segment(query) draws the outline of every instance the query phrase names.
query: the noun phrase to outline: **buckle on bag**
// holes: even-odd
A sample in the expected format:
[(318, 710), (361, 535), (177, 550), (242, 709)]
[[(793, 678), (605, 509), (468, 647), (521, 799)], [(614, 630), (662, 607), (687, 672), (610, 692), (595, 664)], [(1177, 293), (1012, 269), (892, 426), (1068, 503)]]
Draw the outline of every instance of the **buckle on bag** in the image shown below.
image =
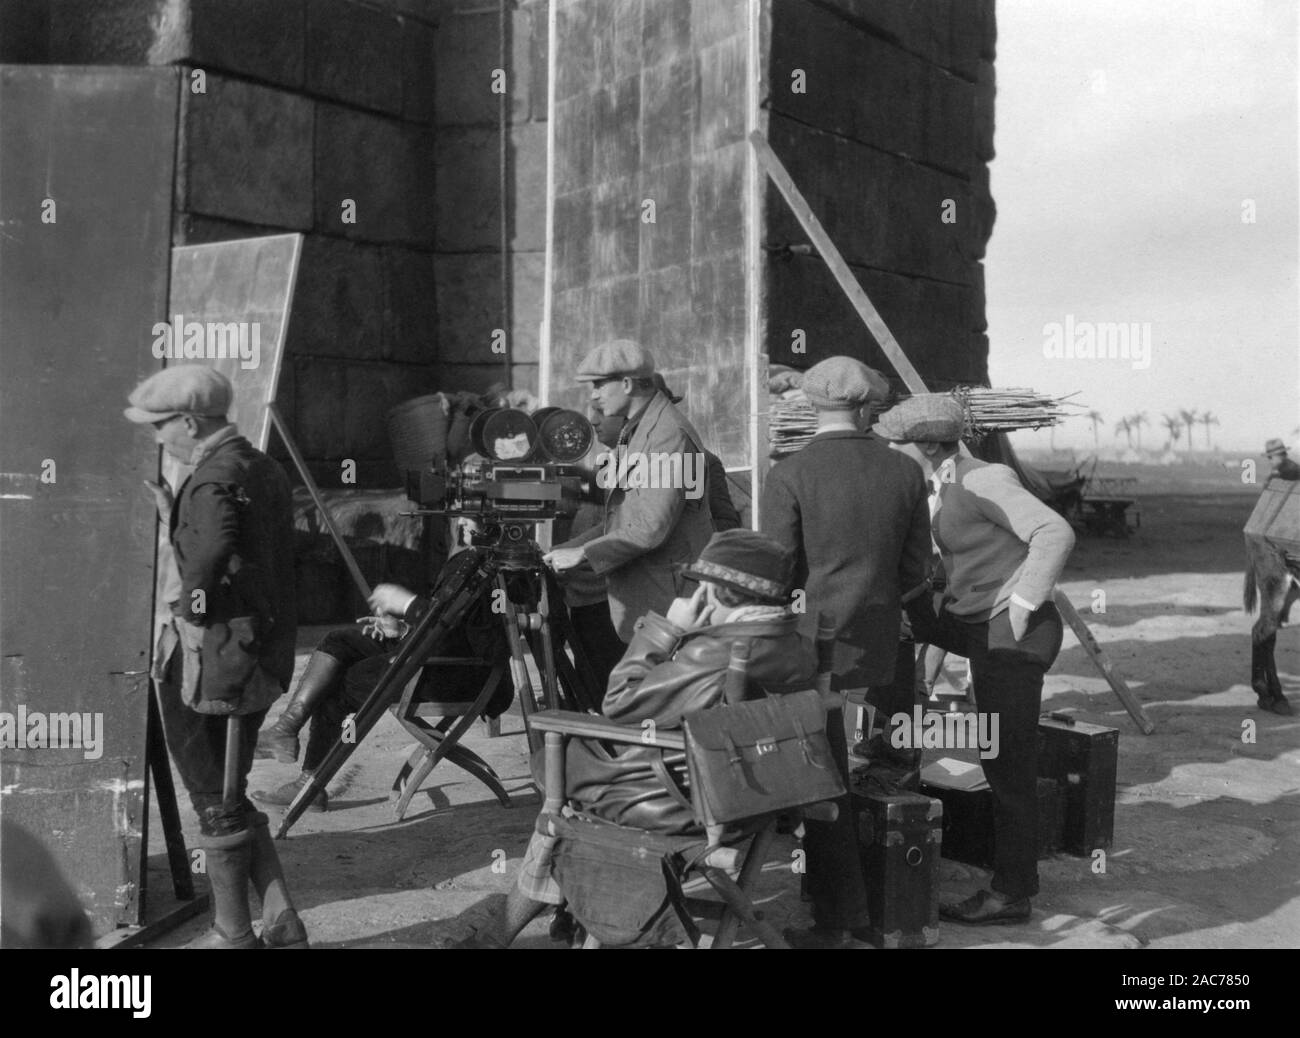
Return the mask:
[(758, 740), (755, 744), (756, 753), (760, 756), (773, 752), (777, 749), (777, 744), (774, 738)]

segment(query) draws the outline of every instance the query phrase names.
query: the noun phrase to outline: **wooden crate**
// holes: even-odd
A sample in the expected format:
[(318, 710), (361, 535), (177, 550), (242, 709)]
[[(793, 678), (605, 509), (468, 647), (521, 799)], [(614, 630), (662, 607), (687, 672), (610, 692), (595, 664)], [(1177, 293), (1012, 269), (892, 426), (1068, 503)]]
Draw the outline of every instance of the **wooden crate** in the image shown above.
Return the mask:
[(1271, 479), (1266, 484), (1243, 532), (1248, 536), (1258, 537), (1280, 546), (1289, 554), (1300, 555), (1300, 482)]

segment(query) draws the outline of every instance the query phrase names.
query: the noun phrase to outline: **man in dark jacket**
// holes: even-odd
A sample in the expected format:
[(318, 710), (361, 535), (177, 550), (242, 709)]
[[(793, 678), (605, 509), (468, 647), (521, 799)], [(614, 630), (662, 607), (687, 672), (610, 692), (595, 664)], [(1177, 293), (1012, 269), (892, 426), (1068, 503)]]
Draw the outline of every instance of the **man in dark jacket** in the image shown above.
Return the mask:
[[(843, 692), (867, 697), (886, 715), (911, 706), (912, 680), (897, 683), (908, 696), (906, 704), (879, 700), (880, 692), (893, 688), (904, 595), (922, 593), (931, 546), (926, 484), (919, 471), (871, 433), (858, 431), (861, 408), (885, 399), (889, 385), (879, 373), (848, 357), (832, 357), (807, 371), (801, 388), (818, 413), (818, 432), (800, 452), (777, 463), (767, 476), (760, 508), (762, 530), (796, 554), (795, 586), (807, 593), (801, 631), (813, 638), (819, 613), (830, 612), (837, 626), (833, 686)], [(807, 822), (805, 843), (816, 926), (810, 934), (790, 935), (793, 944), (846, 946), (852, 932), (867, 927), (866, 891), (859, 864), (854, 813), (846, 804), (835, 823)], [(842, 726), (831, 725), (831, 746), (844, 766), (848, 754)]]
[[(307, 934), (292, 904), (264, 814), (257, 812), (244, 793), (259, 730), (270, 704), (286, 689), (292, 677), (296, 628), (294, 601), (291, 490), (281, 466), (251, 445), (226, 418), (233, 392), (227, 378), (206, 365), (177, 365), (156, 373), (137, 387), (124, 414), (130, 421), (154, 426), (156, 442), (181, 465), (194, 467), (175, 497), (166, 485), (150, 484), (163, 521), (168, 524), (173, 560), (164, 560), (164, 598), (172, 613), (161, 630), (153, 670), (167, 742), (198, 817), (206, 872), (212, 884), (215, 925), (194, 947), (237, 948), (306, 946)], [(225, 744), (229, 717), (237, 717), (241, 730), (237, 801), (228, 803), (223, 796)], [(252, 933), (247, 891), (250, 877), (263, 903), (262, 940)]]

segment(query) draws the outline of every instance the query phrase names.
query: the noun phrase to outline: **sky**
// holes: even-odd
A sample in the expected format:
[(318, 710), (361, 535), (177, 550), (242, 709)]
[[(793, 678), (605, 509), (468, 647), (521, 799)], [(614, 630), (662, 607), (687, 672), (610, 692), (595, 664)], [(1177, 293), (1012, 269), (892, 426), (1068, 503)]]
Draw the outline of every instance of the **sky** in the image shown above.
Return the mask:
[[(1169, 442), (1160, 416), (1188, 408), (1218, 416), (1210, 441), (1224, 450), (1259, 452), (1269, 436), (1300, 444), (1300, 314), (1297, 36), (1300, 6), (1288, 0), (998, 0), (996, 130), (990, 185), (999, 211), (985, 262), (991, 385), (1068, 394), (1102, 415), (1101, 446), (1124, 444), (1113, 430), (1120, 417), (1145, 410), (1153, 424), (1141, 432), (1144, 447)], [(1068, 331), (1079, 342), (1098, 324), (1129, 324), (1133, 342), (1129, 359), (1044, 355), (1050, 347), (1064, 353)], [(1056, 429), (1055, 447), (1092, 448), (1093, 425), (1079, 416)], [(1048, 447), (1049, 434), (1044, 431), (1016, 435), (1018, 447)], [(1206, 427), (1196, 425), (1194, 446), (1204, 447)]]

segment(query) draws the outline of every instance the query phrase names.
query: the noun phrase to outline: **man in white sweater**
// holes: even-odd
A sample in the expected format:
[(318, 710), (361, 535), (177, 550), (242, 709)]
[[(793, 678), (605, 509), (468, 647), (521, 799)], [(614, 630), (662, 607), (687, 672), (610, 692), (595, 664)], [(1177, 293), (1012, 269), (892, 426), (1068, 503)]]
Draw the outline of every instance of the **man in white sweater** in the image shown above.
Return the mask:
[(940, 905), (941, 916), (956, 922), (985, 925), (1023, 922), (1031, 916), (1031, 899), (1037, 892), (1037, 730), (1043, 679), (1058, 654), (1062, 638), (1062, 620), (1053, 602), (1053, 590), (1075, 541), (1069, 524), (1024, 488), (1010, 467), (978, 461), (957, 450), (963, 424), (963, 408), (949, 396), (915, 396), (884, 415), (875, 430), (919, 463), (928, 478), (934, 479), (939, 497), (932, 521), (933, 536), (941, 552), (948, 583), (938, 616), (927, 594), (906, 603), (915, 636), (970, 659), (978, 710), (998, 717), (1000, 740), (997, 755), (984, 761), (984, 771), (994, 795), (995, 859), (991, 887), (955, 905)]

